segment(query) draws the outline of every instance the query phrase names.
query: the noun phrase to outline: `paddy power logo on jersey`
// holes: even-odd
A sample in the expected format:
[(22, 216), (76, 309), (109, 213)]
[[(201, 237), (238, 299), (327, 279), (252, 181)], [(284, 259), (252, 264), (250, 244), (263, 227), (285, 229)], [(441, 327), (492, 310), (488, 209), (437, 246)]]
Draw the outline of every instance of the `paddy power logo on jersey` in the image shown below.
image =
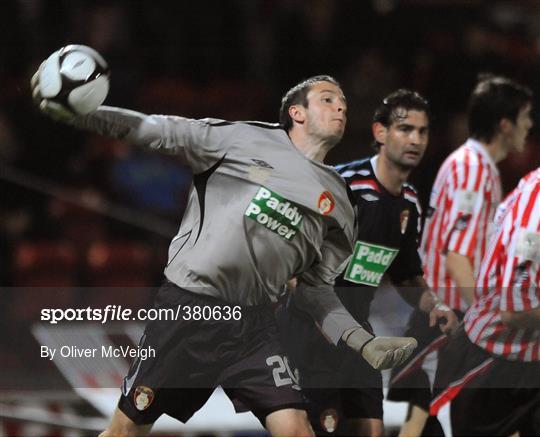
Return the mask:
[(380, 283), (385, 272), (397, 255), (399, 250), (360, 241), (356, 241), (354, 253), (345, 273), (345, 279), (358, 284), (362, 284), (370, 286), (378, 286)]
[(266, 188), (261, 186), (255, 196), (251, 201), (245, 212), (245, 215), (275, 233), (289, 241), (293, 239), (300, 228), (303, 216), (299, 211), (299, 208), (289, 201), (278, 194)]

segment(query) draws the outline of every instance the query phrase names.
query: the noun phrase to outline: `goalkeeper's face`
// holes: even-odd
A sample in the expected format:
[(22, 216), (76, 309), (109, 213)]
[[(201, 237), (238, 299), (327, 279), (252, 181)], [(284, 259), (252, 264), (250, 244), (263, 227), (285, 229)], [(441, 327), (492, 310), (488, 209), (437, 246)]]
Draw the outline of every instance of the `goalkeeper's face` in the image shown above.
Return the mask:
[(305, 128), (309, 136), (316, 140), (321, 141), (328, 142), (333, 145), (339, 142), (344, 134), (347, 118), (346, 116), (347, 108), (346, 100), (342, 91), (337, 85), (327, 82), (318, 82), (312, 86), (307, 95), (307, 101), (308, 105), (305, 109)]

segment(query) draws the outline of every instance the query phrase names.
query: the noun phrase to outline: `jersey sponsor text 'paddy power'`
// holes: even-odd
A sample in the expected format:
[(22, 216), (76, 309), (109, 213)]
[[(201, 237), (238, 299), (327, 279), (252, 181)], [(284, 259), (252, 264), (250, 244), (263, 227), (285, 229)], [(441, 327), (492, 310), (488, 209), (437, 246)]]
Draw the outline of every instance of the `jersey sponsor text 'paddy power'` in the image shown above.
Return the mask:
[(360, 241), (356, 241), (354, 253), (344, 277), (347, 280), (355, 283), (378, 287), (385, 272), (397, 255), (399, 250)]
[(300, 228), (303, 216), (299, 211), (298, 207), (278, 194), (266, 188), (261, 186), (255, 196), (251, 201), (245, 212), (245, 215), (255, 221), (282, 237), (289, 241), (293, 239)]

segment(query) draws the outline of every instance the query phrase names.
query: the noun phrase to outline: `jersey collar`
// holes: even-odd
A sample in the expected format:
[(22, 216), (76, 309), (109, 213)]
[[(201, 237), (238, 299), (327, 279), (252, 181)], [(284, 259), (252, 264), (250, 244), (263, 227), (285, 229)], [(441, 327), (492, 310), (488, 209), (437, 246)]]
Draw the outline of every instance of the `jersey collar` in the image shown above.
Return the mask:
[(493, 168), (497, 175), (500, 173), (497, 166), (493, 159), (484, 146), (478, 141), (472, 138), (468, 138), (465, 144), (465, 146), (469, 147), (481, 155), (489, 164)]
[(380, 180), (380, 179), (377, 173), (377, 162), (379, 158), (379, 154), (376, 154), (370, 158), (370, 162), (372, 169), (373, 174), (376, 181), (376, 182), (381, 189), (389, 195), (393, 197), (399, 197), (401, 196), (403, 192), (404, 184), (402, 184), (401, 189), (401, 194), (397, 195), (395, 195), (389, 192), (384, 186)]

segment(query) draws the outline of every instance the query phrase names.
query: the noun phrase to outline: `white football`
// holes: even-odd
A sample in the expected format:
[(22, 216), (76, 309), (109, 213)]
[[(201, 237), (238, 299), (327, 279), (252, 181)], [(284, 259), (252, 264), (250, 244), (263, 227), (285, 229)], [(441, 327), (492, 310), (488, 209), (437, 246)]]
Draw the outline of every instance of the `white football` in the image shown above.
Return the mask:
[(68, 45), (58, 50), (48, 57), (42, 66), (39, 77), (40, 91), (42, 97), (59, 103), (72, 112), (79, 115), (84, 115), (93, 111), (102, 104), (108, 94), (110, 70), (106, 61), (98, 52), (88, 46), (80, 45)]

